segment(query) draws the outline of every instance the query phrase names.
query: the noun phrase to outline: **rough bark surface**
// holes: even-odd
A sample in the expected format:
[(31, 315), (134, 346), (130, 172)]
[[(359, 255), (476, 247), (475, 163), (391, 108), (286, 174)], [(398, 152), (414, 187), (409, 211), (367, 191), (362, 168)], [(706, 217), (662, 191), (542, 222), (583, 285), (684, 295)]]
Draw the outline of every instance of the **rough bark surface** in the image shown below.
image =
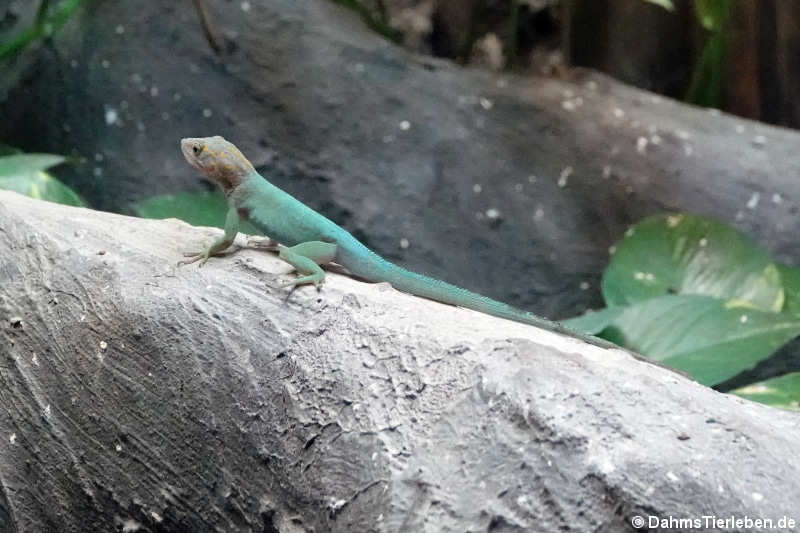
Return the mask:
[(182, 249), (205, 246), (219, 230), (194, 228), (178, 221), (152, 221), (46, 203), (0, 191), (0, 531), (183, 531), (613, 531), (629, 529), (634, 515), (796, 517), (800, 487), (799, 416), (725, 395), (617, 350), (607, 350), (541, 330), (417, 298), (332, 273), (321, 292), (305, 287), (290, 295), (275, 286), (288, 268), (270, 253), (245, 249), (211, 261), (203, 268), (173, 266)]

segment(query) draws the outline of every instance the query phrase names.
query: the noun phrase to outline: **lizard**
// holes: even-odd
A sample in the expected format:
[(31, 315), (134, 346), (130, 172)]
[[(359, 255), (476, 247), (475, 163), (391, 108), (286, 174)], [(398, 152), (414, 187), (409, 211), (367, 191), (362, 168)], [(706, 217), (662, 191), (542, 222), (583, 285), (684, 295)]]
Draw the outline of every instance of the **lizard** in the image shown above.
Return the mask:
[(319, 287), (326, 276), (320, 265), (335, 262), (357, 277), (374, 282), (386, 282), (400, 291), (571, 336), (601, 347), (619, 347), (603, 339), (583, 334), (557, 323), (504, 303), (439, 280), (407, 270), (388, 261), (374, 252), (339, 225), (271, 183), (261, 175), (235, 145), (219, 136), (201, 138), (183, 138), (180, 144), (182, 153), (189, 164), (219, 186), (227, 198), (228, 208), (223, 234), (204, 251), (184, 253), (186, 259), (177, 264), (182, 265), (199, 262), (201, 267), (210, 257), (222, 254), (234, 241), (241, 221), (246, 220), (270, 238), (268, 248), (279, 253), (279, 257), (297, 270), (298, 277), (287, 282), (283, 286), (313, 284)]

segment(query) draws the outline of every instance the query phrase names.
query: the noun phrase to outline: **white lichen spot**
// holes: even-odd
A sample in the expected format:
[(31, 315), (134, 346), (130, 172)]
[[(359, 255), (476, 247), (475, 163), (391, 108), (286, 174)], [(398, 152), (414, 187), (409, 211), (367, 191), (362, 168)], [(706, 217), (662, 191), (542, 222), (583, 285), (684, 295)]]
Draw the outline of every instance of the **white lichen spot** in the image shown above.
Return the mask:
[(94, 156), (94, 160), (99, 163), (100, 161), (101, 163), (104, 159), (104, 157), (102, 153), (96, 153)]
[(569, 178), (573, 172), (573, 166), (566, 166), (561, 172), (557, 184), (560, 188), (564, 188), (567, 184)]
[(608, 250), (609, 255), (614, 255), (616, 251), (616, 246), (613, 245), (609, 247)]
[(661, 144), (662, 139), (661, 138), (658, 134), (652, 134), (650, 137), (649, 142), (652, 144), (657, 146)]
[(624, 235), (626, 237), (630, 237), (634, 235), (635, 233), (635, 229), (632, 227), (627, 230), (626, 231)]
[(590, 283), (587, 281), (581, 281), (579, 285), (580, 290), (584, 291), (589, 289), (590, 287)]
[(742, 315), (741, 315), (739, 319), (740, 323), (744, 324), (745, 323), (748, 321), (748, 315), (744, 314)]
[(115, 450), (116, 452), (120, 452), (122, 451), (122, 447), (121, 444), (117, 443), (115, 446)]
[(653, 273), (649, 272), (645, 274), (645, 280), (648, 281), (654, 281), (655, 277)]
[(739, 134), (743, 134), (745, 132), (745, 128), (743, 124), (736, 124), (734, 128), (735, 132)]
[(596, 91), (597, 89), (597, 84), (595, 81), (591, 80), (585, 84), (585, 87), (590, 91)]
[(482, 191), (482, 186), (479, 184), (474, 184), (472, 189), (474, 194), (480, 194)]
[(105, 112), (105, 121), (107, 125), (113, 125), (117, 123), (119, 117), (117, 111), (113, 108), (108, 108)]
[(673, 228), (679, 225), (683, 217), (680, 215), (671, 215), (667, 217), (666, 221), (669, 228)]
[(684, 140), (688, 140), (691, 136), (689, 132), (685, 130), (677, 130), (676, 129), (675, 134), (679, 139)]
[(693, 145), (687, 143), (683, 145), (683, 151), (685, 156), (691, 156), (693, 153)]
[(10, 444), (14, 444), (16, 440), (16, 433), (12, 433), (9, 437), (9, 440)]
[(494, 208), (490, 208), (486, 210), (485, 214), (487, 218), (491, 220), (495, 220), (499, 218), (500, 216), (500, 212), (498, 209)]
[(762, 494), (758, 492), (753, 492), (751, 496), (754, 501), (759, 502), (763, 500), (764, 498), (763, 494)]
[(637, 139), (636, 146), (637, 152), (643, 155), (646, 151), (647, 146), (649, 142), (647, 138), (643, 137), (638, 137)]
[(776, 204), (781, 204), (782, 202), (782, 198), (780, 194), (778, 193), (774, 193), (772, 196), (772, 202)]
[(518, 183), (514, 185), (514, 191), (518, 193), (523, 191), (523, 185), (520, 183)]
[(635, 280), (640, 281), (644, 280), (645, 278), (645, 273), (640, 271), (636, 271), (633, 276)]
[(38, 357), (36, 353), (34, 353), (33, 352), (31, 361), (33, 365), (38, 367), (39, 366)]
[(149, 90), (151, 97), (157, 97), (159, 94), (159, 90), (157, 86), (151, 86)]
[(399, 127), (401, 130), (406, 131), (410, 129), (411, 125), (411, 124), (408, 120), (404, 120), (399, 123)]
[(401, 238), (400, 241), (400, 247), (401, 249), (405, 249), (409, 248), (410, 244), (409, 240), (406, 238)]
[(485, 98), (480, 98), (480, 104), (483, 109), (488, 110), (492, 109), (494, 104), (493, 103), (490, 99), (483, 97)]
[(105, 59), (101, 61), (101, 66), (102, 68), (107, 69), (110, 67), (110, 62), (107, 60)]
[(574, 111), (575, 109), (575, 105), (573, 101), (571, 100), (564, 100), (561, 105), (564, 110), (569, 111)]
[(101, 350), (105, 351), (108, 347), (108, 345), (106, 341), (101, 341), (99, 344)]
[(535, 209), (535, 211), (533, 217), (534, 221), (538, 221), (542, 219), (543, 218), (545, 213), (544, 212), (543, 208), (540, 206)]
[(103, 169), (100, 167), (94, 167), (93, 171), (93, 175), (96, 177), (99, 177), (103, 175)]
[(605, 165), (602, 170), (602, 176), (605, 180), (606, 179), (610, 178), (612, 174), (612, 169), (611, 165)]
[(527, 178), (528, 182), (531, 183), (531, 184), (536, 182), (537, 180), (537, 176), (533, 174), (529, 174)]
[(668, 471), (666, 475), (667, 479), (672, 482), (674, 483), (679, 481), (679, 477), (671, 471)]
[(720, 494), (723, 494), (725, 491), (724, 487), (720, 484), (719, 484), (717, 488), (717, 492)]
[(704, 237), (699, 240), (699, 246), (702, 247), (706, 247), (708, 243), (708, 242), (707, 238)]
[(240, 6), (242, 11), (246, 13), (250, 11), (251, 9), (251, 5), (249, 1), (245, 0), (246, 1), (241, 2)]
[(760, 197), (760, 193), (756, 192), (754, 192), (751, 196), (746, 205), (747, 208), (753, 210), (758, 206), (758, 204)]
[(128, 518), (122, 521), (122, 533), (135, 533), (143, 529), (142, 524), (137, 521), (133, 519)]
[(202, 112), (203, 117), (205, 118), (209, 118), (213, 116), (213, 114), (212, 110), (208, 108), (204, 108)]
[(51, 414), (51, 405), (49, 404), (47, 404), (44, 409), (43, 412), (43, 416), (44, 414), (45, 418), (50, 418)]
[(615, 107), (612, 112), (615, 118), (621, 119), (625, 116), (625, 112), (620, 108), (619, 107)]
[(346, 505), (347, 501), (343, 499), (338, 499), (340, 500), (331, 500), (329, 503), (329, 508), (333, 511), (335, 512), (339, 510)]
[(177, 102), (181, 100), (182, 98), (182, 94), (178, 92), (177, 92), (173, 94), (173, 101)]
[(765, 145), (767, 141), (765, 136), (763, 135), (756, 135), (752, 140), (752, 145), (756, 147), (761, 147)]
[(163, 518), (159, 513), (155, 511), (151, 511), (150, 514), (151, 518), (157, 523), (161, 523), (163, 520)]
[(124, 34), (125, 30), (124, 26), (122, 25), (117, 25), (115, 29), (115, 33), (119, 35), (120, 35)]
[(355, 73), (360, 74), (364, 72), (365, 72), (366, 68), (364, 64), (360, 62), (358, 62), (354, 64), (353, 69)]

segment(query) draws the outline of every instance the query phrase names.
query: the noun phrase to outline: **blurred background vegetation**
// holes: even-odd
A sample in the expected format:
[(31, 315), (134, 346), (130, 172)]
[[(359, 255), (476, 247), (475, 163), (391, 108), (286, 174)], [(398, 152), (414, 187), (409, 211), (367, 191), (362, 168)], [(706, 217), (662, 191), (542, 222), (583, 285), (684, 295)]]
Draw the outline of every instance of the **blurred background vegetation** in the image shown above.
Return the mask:
[[(353, 10), (375, 32), (417, 54), (451, 60), (465, 67), (530, 76), (565, 78), (576, 66), (594, 69), (632, 85), (690, 103), (781, 126), (797, 127), (800, 120), (798, 93), (800, 69), (795, 43), (800, 39), (800, 3), (773, 0), (329, 0)], [(774, 262), (757, 244), (724, 223), (688, 214), (664, 214), (645, 219), (619, 238), (602, 279), (603, 310), (571, 320), (573, 327), (601, 336), (689, 373), (704, 384), (717, 386), (764, 360), (800, 332), (800, 270)], [(194, 224), (222, 226), (226, 204), (217, 190), (181, 191), (120, 202), (126, 180), (109, 181), (99, 164), (109, 155), (98, 152), (92, 156), (21, 153), (22, 142), (12, 135), (0, 141), (0, 188), (70, 205), (110, 208), (149, 218), (177, 217)], [(0, 72), (10, 67), (24, 50), (36, 46), (53, 47), (53, 38), (70, 18), (84, 9), (86, 17), (101, 0), (41, 0), (0, 2)], [(784, 407), (797, 407), (800, 400), (800, 373), (790, 372), (737, 390), (744, 396)], [(217, 55), (234, 41), (224, 38), (202, 0), (185, 1), (179, 11), (192, 30), (203, 34)], [(74, 191), (48, 171), (59, 164), (81, 167)], [(129, 79), (140, 93), (158, 96), (158, 87), (135, 73)], [(105, 109), (105, 124), (115, 126), (128, 119), (124, 107)], [(180, 92), (173, 94), (174, 106), (180, 106)], [(127, 30), (120, 24), (114, 31), (121, 36)], [(245, 1), (238, 6), (246, 12), (251, 4)], [(203, 116), (210, 119), (212, 110), (203, 108)]]

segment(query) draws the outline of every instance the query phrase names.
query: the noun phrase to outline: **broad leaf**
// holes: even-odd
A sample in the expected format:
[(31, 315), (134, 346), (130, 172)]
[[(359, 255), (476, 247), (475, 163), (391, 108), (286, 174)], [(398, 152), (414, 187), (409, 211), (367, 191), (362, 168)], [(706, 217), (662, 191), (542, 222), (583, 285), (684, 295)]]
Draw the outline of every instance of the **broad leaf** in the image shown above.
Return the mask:
[(66, 161), (63, 156), (48, 154), (14, 154), (0, 157), (0, 189), (11, 190), (35, 198), (68, 205), (79, 206), (85, 205), (81, 198), (70, 188), (44, 170)]
[(760, 249), (748, 238), (733, 228), (713, 220), (693, 215), (677, 214), (650, 217), (630, 229), (619, 243), (603, 278), (602, 289), (607, 306), (627, 305), (665, 294), (689, 294), (704, 295), (727, 301), (729, 305), (755, 308), (767, 311), (780, 311), (785, 299), (779, 271), (767, 254)]
[(561, 321), (562, 324), (574, 330), (591, 335), (598, 335), (612, 323), (622, 312), (626, 310), (627, 306), (617, 306), (594, 311), (590, 311), (580, 316)]
[(785, 313), (800, 315), (800, 269), (783, 265), (778, 266), (783, 286), (785, 298), (784, 305), (782, 311)]
[(672, 0), (643, 0), (646, 2), (657, 5), (669, 11), (674, 11), (674, 5)]
[(773, 406), (787, 409), (800, 410), (800, 372), (788, 374), (761, 382), (753, 384), (731, 391), (734, 394), (758, 402)]
[[(181, 193), (173, 195), (163, 195), (151, 197), (132, 206), (137, 215), (143, 218), (159, 219), (172, 218), (177, 218), (193, 225), (223, 228), (228, 208), (227, 202), (222, 194), (216, 191), (212, 192)], [(248, 223), (242, 222), (239, 229), (242, 233), (257, 235), (261, 232)]]
[[(608, 310), (616, 314), (606, 325), (599, 336), (644, 355), (686, 372), (703, 384), (713, 385), (750, 368), (800, 333), (800, 317), (732, 306), (721, 300), (700, 295), (665, 295), (630, 305), (619, 312), (614, 308)], [(581, 324), (574, 319), (564, 323), (579, 330)]]

